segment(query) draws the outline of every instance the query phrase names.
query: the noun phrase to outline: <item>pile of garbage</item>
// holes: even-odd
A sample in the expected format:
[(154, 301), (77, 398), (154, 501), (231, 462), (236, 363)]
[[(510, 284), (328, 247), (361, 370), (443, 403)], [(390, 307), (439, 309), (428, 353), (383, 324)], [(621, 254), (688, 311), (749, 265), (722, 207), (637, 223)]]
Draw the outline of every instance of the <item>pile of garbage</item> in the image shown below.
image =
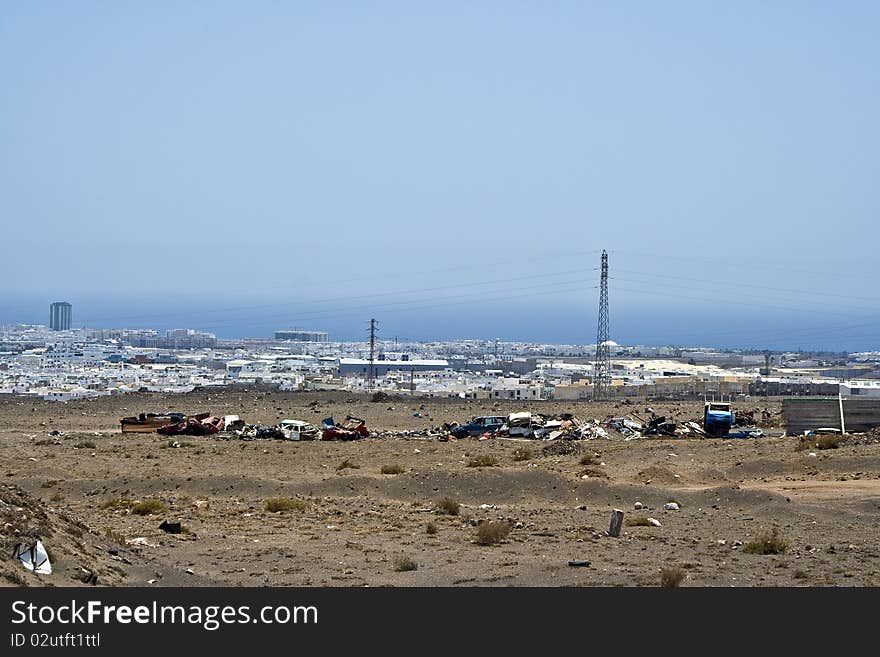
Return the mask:
[(667, 421), (666, 416), (653, 416), (644, 428), (642, 432), (642, 436), (663, 435), (673, 437), (680, 434), (677, 431), (677, 426), (675, 422)]
[[(369, 435), (376, 438), (415, 439), (434, 439), (443, 441), (448, 440), (450, 433), (446, 423), (440, 427), (434, 427), (422, 429), (406, 430), (388, 430), (373, 432)], [(456, 426), (456, 423), (448, 423)]]
[(630, 438), (640, 438), (643, 425), (627, 417), (616, 418), (612, 416), (608, 416), (603, 423), (604, 426)]
[(248, 424), (237, 415), (214, 416), (208, 413), (200, 413), (190, 417), (181, 413), (142, 413), (137, 416), (121, 419), (122, 432), (154, 432), (166, 436), (206, 436), (211, 435), (221, 439), (231, 439), (252, 440), (273, 439), (298, 441), (305, 440), (353, 440), (370, 436), (363, 419), (348, 416), (342, 425), (336, 425), (332, 417), (324, 419), (321, 428), (301, 420), (283, 420), (276, 425), (266, 425)]
[(698, 422), (692, 421), (686, 421), (682, 427), (682, 430), (684, 434), (693, 433), (699, 436), (705, 436), (705, 432)]
[(553, 416), (539, 415), (539, 427), (534, 430), (531, 437), (547, 440), (555, 440), (559, 439), (570, 440), (575, 440), (601, 438), (609, 438), (606, 430), (602, 428), (598, 422), (584, 422), (569, 413), (564, 413)]
[[(263, 425), (247, 424), (237, 416), (227, 416), (226, 435), (220, 435), (219, 437), (237, 438), (243, 440), (264, 440), (272, 439), (297, 441), (306, 440), (314, 440), (319, 437), (320, 429), (311, 423), (297, 420), (284, 420), (275, 425)], [(229, 418), (235, 418), (231, 424)]]
[[(678, 423), (662, 415), (658, 415), (650, 408), (646, 408), (644, 413), (649, 414), (648, 419), (644, 419), (634, 412), (624, 417), (607, 416), (601, 425), (624, 436), (626, 441), (652, 437), (673, 437), (694, 436), (705, 437), (710, 435), (699, 421), (686, 421), (682, 423)], [(754, 413), (736, 414), (737, 426), (744, 427), (739, 430), (713, 434), (725, 438), (756, 438), (764, 435), (762, 430), (754, 427), (750, 419), (754, 419)]]
[(734, 422), (734, 426), (745, 427), (770, 427), (779, 426), (784, 423), (780, 412), (775, 413), (767, 409), (755, 409), (745, 410), (741, 409), (737, 410)]
[[(447, 422), (435, 427), (409, 430), (389, 430), (376, 433), (374, 437), (435, 439), (443, 441), (472, 437), (482, 440), (497, 438), (522, 438), (542, 440), (576, 440), (609, 439), (612, 431), (622, 436), (627, 441), (653, 437), (712, 436), (736, 438), (751, 438), (763, 436), (763, 432), (755, 426), (756, 411), (739, 412), (736, 416), (736, 431), (722, 432), (709, 433), (700, 421), (677, 422), (667, 416), (657, 414), (650, 408), (645, 408), (645, 418), (631, 410), (626, 416), (617, 417), (610, 415), (601, 421), (583, 421), (571, 413), (547, 414), (525, 412), (475, 417), (466, 423)], [(349, 416), (339, 425), (330, 417), (325, 418), (319, 426), (300, 420), (284, 420), (275, 425), (246, 424), (238, 415), (214, 416), (206, 412), (190, 416), (181, 413), (141, 413), (141, 415), (121, 419), (122, 432), (155, 432), (167, 436), (201, 436), (212, 435), (222, 439), (256, 440), (260, 439), (299, 440), (357, 440), (371, 435), (364, 419)], [(769, 411), (762, 411), (761, 423), (768, 421)], [(726, 413), (732, 419), (734, 413)]]
[(747, 410), (737, 410), (733, 423), (734, 426), (740, 425), (741, 426), (753, 426), (755, 423), (755, 411), (753, 410), (745, 411)]
[(503, 437), (548, 440), (575, 440), (599, 438), (608, 438), (608, 433), (596, 422), (583, 422), (570, 413), (550, 415), (527, 412), (518, 412), (503, 416), (486, 416), (472, 418), (469, 422), (459, 425), (455, 423), (445, 423), (442, 428), (443, 433), (440, 440), (458, 439), (468, 437), (477, 437), (481, 440)]
[(651, 415), (648, 419), (643, 419), (634, 412), (624, 417), (607, 416), (602, 425), (624, 436), (627, 441), (646, 437), (659, 436), (677, 437), (688, 434), (695, 430), (702, 436), (702, 429), (696, 423), (688, 423), (682, 426), (664, 416), (656, 414), (650, 407), (644, 410)]

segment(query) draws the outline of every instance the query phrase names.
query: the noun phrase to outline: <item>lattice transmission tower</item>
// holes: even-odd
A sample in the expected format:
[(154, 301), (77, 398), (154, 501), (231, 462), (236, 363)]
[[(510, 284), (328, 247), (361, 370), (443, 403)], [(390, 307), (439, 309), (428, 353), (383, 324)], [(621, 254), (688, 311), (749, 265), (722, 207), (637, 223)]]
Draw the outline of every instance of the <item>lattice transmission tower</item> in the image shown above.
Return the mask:
[(601, 268), (600, 291), (596, 353), (593, 377), (593, 400), (608, 400), (611, 375), (609, 323), (608, 286), (608, 258), (607, 253), (604, 249), (601, 256)]

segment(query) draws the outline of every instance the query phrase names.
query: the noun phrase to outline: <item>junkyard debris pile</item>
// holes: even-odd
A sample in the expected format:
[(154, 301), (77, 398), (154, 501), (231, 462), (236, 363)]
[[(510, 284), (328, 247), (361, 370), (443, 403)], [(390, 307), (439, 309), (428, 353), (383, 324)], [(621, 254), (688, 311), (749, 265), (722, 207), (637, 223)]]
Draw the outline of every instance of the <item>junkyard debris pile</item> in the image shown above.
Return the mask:
[[(137, 416), (122, 418), (122, 432), (156, 432), (162, 435), (215, 436), (222, 439), (238, 438), (244, 440), (269, 439), (295, 440), (354, 440), (368, 437), (417, 438), (448, 440), (474, 437), (484, 440), (496, 438), (519, 438), (545, 440), (574, 440), (609, 439), (614, 432), (628, 440), (658, 437), (704, 436), (742, 438), (760, 437), (764, 433), (755, 427), (757, 411), (744, 412), (737, 419), (732, 412), (724, 414), (728, 421), (725, 430), (735, 422), (736, 427), (751, 427), (732, 432), (717, 429), (715, 424), (707, 431), (707, 420), (678, 422), (665, 415), (658, 415), (650, 408), (645, 408), (645, 418), (634, 411), (620, 417), (609, 415), (603, 420), (584, 421), (571, 413), (545, 414), (526, 411), (511, 413), (507, 415), (475, 417), (465, 423), (449, 422), (430, 428), (406, 430), (389, 430), (370, 433), (364, 419), (348, 416), (340, 425), (331, 417), (326, 417), (318, 427), (306, 421), (286, 419), (273, 426), (249, 424), (237, 415), (215, 416), (205, 412), (190, 416), (178, 412), (160, 413), (142, 413)], [(761, 414), (761, 421), (766, 423), (768, 413)]]

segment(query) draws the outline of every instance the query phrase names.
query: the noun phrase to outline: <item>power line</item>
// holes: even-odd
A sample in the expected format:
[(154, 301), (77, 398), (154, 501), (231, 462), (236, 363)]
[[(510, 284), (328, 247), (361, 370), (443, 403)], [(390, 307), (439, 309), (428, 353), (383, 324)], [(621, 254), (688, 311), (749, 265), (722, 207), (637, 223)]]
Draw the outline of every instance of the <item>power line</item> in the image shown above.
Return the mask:
[[(739, 301), (729, 298), (720, 299), (716, 296), (715, 298), (688, 296), (677, 293), (660, 292), (655, 290), (644, 290), (621, 287), (615, 289), (626, 292), (633, 292), (652, 296), (661, 296), (679, 299), (684, 299), (710, 303), (714, 304), (735, 305), (754, 307), (765, 309), (780, 310), (797, 313), (806, 313), (814, 316), (817, 312), (817, 308), (800, 308), (780, 305), (772, 302), (762, 303)], [(842, 317), (850, 317), (851, 313), (838, 312), (829, 310), (823, 310), (824, 314), (829, 315), (836, 315)], [(640, 283), (640, 281), (627, 281), (627, 279), (617, 279), (615, 276), (615, 280)]]
[[(397, 312), (406, 312), (448, 307), (472, 303), (468, 298), (476, 297), (483, 301), (497, 301), (533, 297), (547, 298), (563, 293), (583, 290), (585, 280), (576, 280), (557, 283), (547, 283), (536, 286), (519, 287), (518, 290), (540, 290), (521, 294), (512, 294), (496, 295), (479, 292), (457, 295), (450, 297), (437, 297), (442, 301), (419, 304), (414, 304), (409, 300), (376, 304), (365, 304), (357, 306), (348, 306), (343, 309), (311, 311), (297, 313), (297, 317), (312, 321), (341, 319), (359, 315), (366, 309), (382, 309)], [(226, 318), (201, 323), (201, 327), (208, 328), (239, 323), (238, 318)], [(275, 320), (289, 317), (289, 313), (260, 316), (260, 322), (267, 326)]]
[[(693, 277), (686, 277), (650, 272), (645, 272), (623, 269), (616, 269), (616, 271), (641, 277), (647, 278), (649, 282), (657, 282), (657, 279), (670, 279), (674, 281), (681, 281), (731, 289), (754, 289), (779, 293), (789, 298), (793, 295), (804, 296), (813, 299), (818, 296), (829, 297), (835, 299), (848, 299), (862, 303), (867, 302), (877, 303), (879, 298), (843, 294), (835, 292), (823, 292), (814, 288), (804, 289), (782, 288), (734, 281), (714, 280), (701, 275), (697, 278)], [(618, 280), (634, 280), (638, 282), (643, 282), (639, 278), (631, 279), (614, 276)], [(681, 285), (674, 282), (668, 285)]]
[[(615, 249), (612, 254), (625, 254), (637, 257), (640, 260), (649, 260), (659, 262), (677, 261), (688, 263), (698, 263), (714, 270), (723, 267), (742, 270), (744, 266), (743, 259), (728, 261), (714, 254), (709, 258), (704, 258), (693, 256), (674, 255), (667, 253), (654, 253)], [(860, 281), (864, 281), (864, 275), (842, 272), (839, 268), (833, 269), (822, 269), (812, 264), (809, 269), (794, 267), (784, 263), (774, 263), (766, 261), (749, 260), (747, 264), (749, 269), (762, 269), (783, 272), (789, 274), (794, 273), (823, 278), (833, 277), (838, 279), (843, 278), (849, 278)]]
[[(227, 315), (231, 313), (278, 308), (280, 313), (282, 308), (292, 307), (283, 311), (287, 314), (294, 313), (300, 315), (327, 312), (323, 310), (296, 312), (296, 306), (312, 306), (324, 304), (357, 302), (387, 296), (423, 295), (430, 292), (504, 284), (516, 281), (546, 279), (573, 274), (586, 274), (595, 270), (594, 268), (576, 269), (553, 272), (536, 273), (522, 276), (454, 284), (424, 288), (414, 288), (345, 296), (293, 301), (276, 302), (265, 304), (199, 309), (200, 317), (209, 314), (222, 314)], [(114, 321), (127, 321), (153, 319), (157, 315), (151, 314), (115, 316)], [(180, 311), (172, 313), (166, 312), (161, 313), (161, 318), (187, 317), (191, 315), (192, 311)], [(454, 296), (480, 296), (483, 292), (472, 292), (468, 294)], [(411, 303), (409, 301), (385, 302), (394, 305)], [(546, 283), (543, 287), (556, 285), (556, 283)], [(517, 285), (515, 289), (529, 289)], [(375, 307), (372, 303), (363, 308)]]

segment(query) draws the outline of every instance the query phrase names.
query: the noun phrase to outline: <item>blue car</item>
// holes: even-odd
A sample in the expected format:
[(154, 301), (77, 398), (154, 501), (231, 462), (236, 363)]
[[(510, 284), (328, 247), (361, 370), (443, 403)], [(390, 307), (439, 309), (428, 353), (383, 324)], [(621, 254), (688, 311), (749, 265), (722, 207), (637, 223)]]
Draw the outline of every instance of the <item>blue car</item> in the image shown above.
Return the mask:
[(454, 429), (451, 434), (457, 438), (461, 438), (479, 436), (487, 432), (493, 432), (499, 430), (506, 422), (508, 418), (501, 416), (485, 416), (474, 418), (469, 422)]

